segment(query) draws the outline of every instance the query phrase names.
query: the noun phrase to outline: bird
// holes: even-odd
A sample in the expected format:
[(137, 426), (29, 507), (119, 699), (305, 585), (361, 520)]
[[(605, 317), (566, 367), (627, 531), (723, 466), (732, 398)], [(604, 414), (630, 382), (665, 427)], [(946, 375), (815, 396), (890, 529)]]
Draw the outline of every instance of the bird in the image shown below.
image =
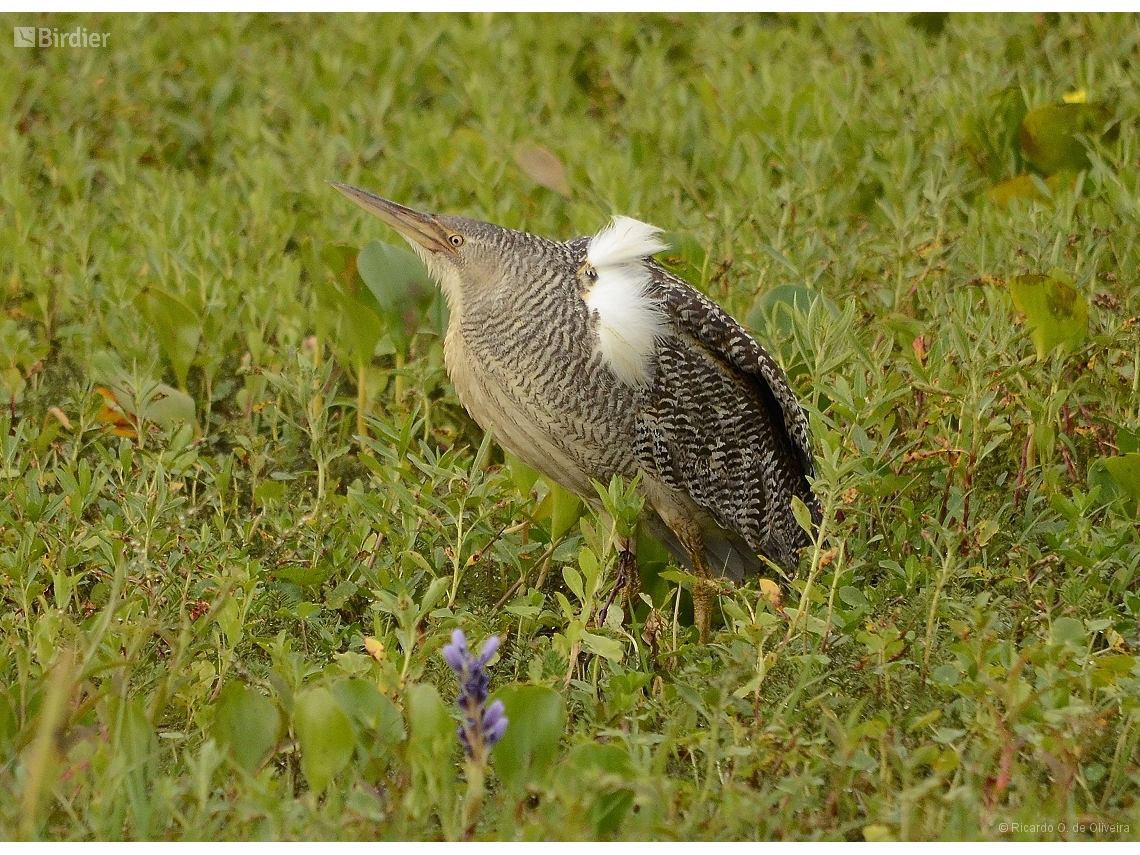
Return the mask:
[(424, 213), (347, 184), (330, 182), (337, 190), (400, 234), (418, 255), (444, 294), (450, 314), (444, 341), (444, 362), (460, 402), (480, 427), (491, 432), (501, 446), (546, 477), (597, 506), (595, 483), (608, 484), (614, 475), (635, 479), (644, 502), (640, 525), (698, 578), (691, 586), (695, 623), (701, 642), (708, 640), (718, 575), (737, 581), (766, 572), (768, 562), (792, 571), (812, 537), (794, 518), (793, 498), (807, 505), (815, 529), (822, 515), (811, 485), (814, 469), (809, 422), (785, 374), (773, 357), (723, 308), (661, 265), (653, 256), (668, 248), (658, 227), (621, 215), (593, 235), (558, 241), (460, 216)]

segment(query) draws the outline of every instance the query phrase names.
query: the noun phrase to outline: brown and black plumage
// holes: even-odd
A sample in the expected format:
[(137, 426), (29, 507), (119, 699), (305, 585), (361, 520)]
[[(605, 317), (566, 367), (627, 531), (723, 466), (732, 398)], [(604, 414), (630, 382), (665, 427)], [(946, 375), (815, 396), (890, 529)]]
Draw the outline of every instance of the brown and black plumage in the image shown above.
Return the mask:
[[(729, 314), (651, 258), (664, 248), (656, 228), (621, 216), (598, 235), (559, 242), (465, 218), (421, 213), (339, 183), (338, 190), (403, 234), (441, 285), (451, 310), (444, 357), (459, 398), (475, 420), (511, 452), (549, 478), (589, 500), (597, 497), (590, 482), (639, 476), (646, 507), (641, 524), (699, 577), (725, 576), (738, 580), (763, 570), (759, 554), (790, 570), (809, 539), (792, 515), (791, 498), (800, 497), (818, 520), (819, 506), (808, 482), (813, 470), (809, 425), (779, 365)], [(713, 594), (708, 586), (694, 586), (695, 619), (703, 639), (708, 634)]]

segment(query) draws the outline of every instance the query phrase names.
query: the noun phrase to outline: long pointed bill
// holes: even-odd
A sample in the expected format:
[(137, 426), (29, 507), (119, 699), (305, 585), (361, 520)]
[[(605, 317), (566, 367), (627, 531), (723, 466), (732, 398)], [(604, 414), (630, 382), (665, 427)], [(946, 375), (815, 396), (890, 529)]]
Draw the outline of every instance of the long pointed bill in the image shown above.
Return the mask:
[(448, 233), (430, 216), (392, 202), (370, 192), (337, 182), (330, 182), (332, 186), (363, 209), (384, 221), (408, 240), (432, 252), (445, 252), (454, 254), (455, 249), (448, 241)]

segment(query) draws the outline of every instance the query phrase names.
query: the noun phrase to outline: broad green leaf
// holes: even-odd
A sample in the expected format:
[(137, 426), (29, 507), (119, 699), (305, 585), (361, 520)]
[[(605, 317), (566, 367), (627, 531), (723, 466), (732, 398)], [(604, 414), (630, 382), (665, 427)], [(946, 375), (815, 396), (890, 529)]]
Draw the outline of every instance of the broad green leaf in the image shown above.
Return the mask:
[(842, 602), (852, 607), (868, 607), (869, 603), (864, 594), (858, 589), (851, 586), (841, 586), (837, 593)]
[(1019, 175), (999, 183), (987, 190), (987, 195), (991, 202), (1002, 207), (1008, 207), (1010, 203), (1016, 199), (1022, 199), (1043, 202), (1052, 198), (1060, 188), (1067, 186), (1071, 189), (1075, 187), (1076, 175), (1070, 171), (1047, 176), (1043, 179), (1036, 175)]
[(283, 500), (285, 493), (285, 484), (280, 481), (271, 479), (262, 482), (254, 489), (253, 494), (254, 500), (258, 505), (263, 507), (271, 502)]
[(356, 736), (350, 719), (327, 688), (308, 689), (297, 696), (294, 711), (294, 727), (301, 751), (301, 769), (312, 791), (323, 793), (351, 759), (356, 744)]
[(18, 399), (21, 395), (27, 384), (22, 371), (15, 367), (0, 368), (0, 391), (3, 391), (4, 397), (11, 400)]
[(693, 574), (677, 569), (669, 569), (659, 573), (659, 577), (675, 584), (689, 584), (690, 586), (699, 582), (699, 577)]
[(511, 684), (500, 689), (492, 695), (492, 700), (502, 700), (509, 723), (504, 736), (492, 750), (496, 771), (506, 787), (517, 798), (521, 797), (528, 784), (545, 782), (554, 762), (566, 722), (565, 702), (561, 694), (550, 688), (542, 686)]
[(429, 684), (411, 684), (405, 691), (405, 706), (409, 729), (409, 748), (415, 752), (420, 759), (426, 762), (444, 761), (451, 755), (457, 738), (456, 726), (436, 688)]
[(1106, 464), (1107, 458), (1098, 458), (1090, 462), (1087, 474), (1087, 479), (1090, 490), (1094, 489), (1098, 490), (1098, 499), (1103, 502), (1109, 502), (1124, 494), (1124, 492), (1117, 481), (1108, 470)]
[(555, 483), (551, 483), (552, 506), (551, 519), (551, 538), (557, 540), (567, 533), (578, 521), (581, 517), (583, 508), (582, 500), (575, 494)]
[(387, 325), (378, 312), (371, 294), (365, 289), (326, 279), (313, 284), (317, 303), (316, 323), (318, 334), (329, 343), (339, 362), (352, 370), (354, 376), (360, 367), (369, 362), (378, 343), (387, 330)]
[(540, 476), (538, 472), (507, 451), (504, 455), (506, 465), (512, 481), (522, 496), (529, 496), (535, 484)]
[(1086, 339), (1088, 330), (1088, 307), (1084, 297), (1071, 286), (1053, 277), (1038, 275), (1024, 275), (1013, 278), (1009, 286), (1015, 307), (1024, 314), (1037, 351), (1038, 359), (1043, 359), (1055, 347), (1062, 344), (1076, 347)]
[(380, 308), (385, 311), (396, 310), (401, 313), (418, 304), (426, 304), (437, 290), (435, 284), (423, 263), (415, 253), (407, 248), (378, 241), (371, 241), (361, 248), (357, 261), (360, 277), (375, 298)]
[(620, 662), (624, 657), (624, 649), (621, 643), (615, 639), (588, 632), (582, 632), (581, 637), (582, 647), (589, 652), (613, 662)]
[(164, 383), (150, 383), (135, 391), (124, 383), (116, 383), (109, 388), (100, 386), (95, 389), (103, 397), (104, 403), (97, 416), (99, 421), (112, 426), (114, 435), (136, 437), (136, 424), (156, 424), (168, 433), (180, 425), (195, 425), (195, 403), (190, 395)]
[(1116, 422), (1116, 442), (1118, 450), (1120, 454), (1129, 454), (1135, 452), (1140, 452), (1140, 429), (1127, 427)]
[(409, 733), (406, 749), (406, 755), (412, 776), (412, 783), (405, 793), (405, 805), (413, 816), (422, 817), (433, 809), (445, 812), (454, 802), (456, 777), (453, 759), (458, 742), (457, 727), (435, 687), (429, 684), (410, 684), (404, 692), (404, 704)]
[(166, 384), (160, 383), (150, 389), (140, 414), (144, 420), (152, 421), (168, 432), (180, 424), (192, 426), (195, 422), (195, 403), (191, 396)]
[(1134, 500), (1140, 502), (1140, 453), (1134, 452), (1104, 459), (1104, 466), (1120, 489)]
[(135, 297), (135, 306), (148, 322), (173, 369), (180, 388), (185, 389), (188, 370), (197, 352), (201, 336), (202, 323), (196, 311), (181, 299), (158, 288), (146, 287)]
[(141, 699), (137, 697), (120, 698), (117, 696), (107, 699), (106, 722), (114, 748), (130, 766), (138, 767), (152, 762), (156, 759), (159, 747), (154, 728), (144, 712)]
[(606, 774), (631, 782), (637, 777), (637, 771), (627, 751), (619, 745), (590, 742), (577, 745), (567, 755), (564, 765), (577, 772), (588, 774)]
[(256, 771), (276, 743), (280, 724), (280, 715), (276, 706), (270, 699), (237, 681), (225, 685), (215, 705), (215, 714), (210, 733), (221, 747), (228, 747), (235, 761), (250, 773)]
[(793, 515), (801, 529), (810, 535), (814, 533), (814, 523), (812, 517), (811, 510), (807, 507), (805, 502), (798, 496), (793, 496), (790, 504)]
[(892, 333), (896, 342), (906, 350), (910, 351), (914, 340), (927, 333), (927, 327), (920, 321), (910, 316), (899, 313), (891, 313), (880, 318), (879, 322), (881, 326)]
[(573, 748), (563, 763), (579, 791), (593, 789), (594, 793), (588, 816), (596, 837), (602, 837), (612, 833), (619, 828), (633, 802), (634, 792), (632, 787), (622, 785), (636, 780), (637, 773), (629, 754), (621, 747), (613, 744), (585, 743)]
[(372, 733), (382, 742), (393, 745), (404, 740), (405, 736), (404, 722), (399, 710), (391, 699), (381, 693), (374, 682), (362, 679), (347, 679), (334, 684), (331, 690), (338, 704), (356, 723), (358, 727)]
[(929, 38), (934, 38), (941, 35), (950, 17), (948, 12), (916, 12), (908, 14), (906, 18), (908, 25), (922, 32)]
[(438, 294), (438, 289), (419, 257), (409, 249), (373, 240), (361, 248), (357, 261), (359, 275), (376, 302), (385, 326), (399, 350), (406, 351), (407, 342), (421, 324)]
[(1081, 134), (1093, 137), (1102, 135), (1110, 142), (1118, 131), (1118, 125), (1109, 125), (1113, 118), (1112, 110), (1104, 103), (1064, 103), (1046, 105), (1028, 112), (1023, 119), (1019, 133), (1019, 142), (1026, 159), (1043, 174), (1050, 175), (1063, 171), (1078, 172), (1090, 166), (1085, 145), (1076, 135)]
[(1068, 644), (1083, 647), (1087, 644), (1087, 634), (1083, 623), (1078, 619), (1066, 617), (1061, 617), (1054, 620), (1051, 627), (1051, 640), (1056, 644)]

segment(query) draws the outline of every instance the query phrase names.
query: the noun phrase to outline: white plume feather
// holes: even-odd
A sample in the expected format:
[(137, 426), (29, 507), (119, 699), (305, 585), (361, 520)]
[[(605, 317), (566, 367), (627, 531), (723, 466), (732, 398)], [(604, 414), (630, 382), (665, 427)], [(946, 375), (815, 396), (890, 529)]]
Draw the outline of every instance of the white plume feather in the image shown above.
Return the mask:
[(587, 262), (596, 270), (597, 278), (585, 298), (588, 308), (598, 317), (598, 334), (597, 351), (619, 381), (637, 387), (648, 385), (651, 379), (657, 340), (668, 335), (668, 322), (661, 305), (649, 296), (651, 276), (645, 260), (668, 246), (658, 237), (662, 229), (619, 215), (609, 226), (591, 239), (587, 251)]
[(668, 247), (658, 236), (663, 231), (658, 227), (623, 216), (615, 216), (610, 225), (591, 239), (586, 258), (592, 266), (600, 272), (603, 267), (613, 267), (633, 263), (643, 263), (644, 259)]

